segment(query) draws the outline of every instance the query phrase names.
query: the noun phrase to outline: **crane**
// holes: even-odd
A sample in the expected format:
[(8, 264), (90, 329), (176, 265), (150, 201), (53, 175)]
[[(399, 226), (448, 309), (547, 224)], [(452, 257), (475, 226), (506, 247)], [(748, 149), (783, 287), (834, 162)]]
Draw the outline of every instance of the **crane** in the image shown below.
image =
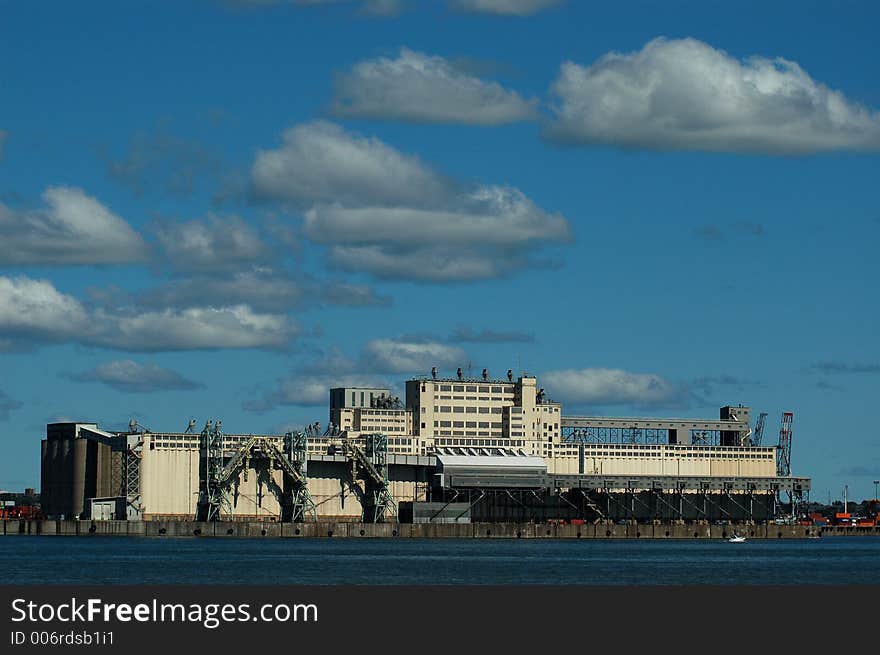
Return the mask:
[(752, 435), (751, 442), (752, 446), (759, 447), (762, 439), (765, 421), (768, 414), (767, 412), (761, 412), (757, 418), (754, 431)]
[(782, 477), (789, 477), (791, 474), (791, 457), (793, 412), (783, 412), (782, 417), (777, 454), (777, 476)]

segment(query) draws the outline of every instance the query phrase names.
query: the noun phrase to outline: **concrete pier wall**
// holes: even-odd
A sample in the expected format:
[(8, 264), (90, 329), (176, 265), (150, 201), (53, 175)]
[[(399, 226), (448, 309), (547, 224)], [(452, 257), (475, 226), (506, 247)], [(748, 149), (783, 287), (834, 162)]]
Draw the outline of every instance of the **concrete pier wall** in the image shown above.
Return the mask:
[(314, 522), (295, 524), (283, 524), (275, 522), (248, 522), (142, 521), (0, 520), (0, 536), (34, 535), (95, 537), (100, 536), (164, 537), (289, 538), (480, 538), (589, 539), (724, 539), (736, 533), (754, 539), (806, 538), (820, 536), (880, 536), (880, 526), (859, 528), (798, 526), (767, 524), (760, 525), (656, 524), (597, 524), (569, 525), (517, 523), (427, 524), (367, 524), (355, 522)]

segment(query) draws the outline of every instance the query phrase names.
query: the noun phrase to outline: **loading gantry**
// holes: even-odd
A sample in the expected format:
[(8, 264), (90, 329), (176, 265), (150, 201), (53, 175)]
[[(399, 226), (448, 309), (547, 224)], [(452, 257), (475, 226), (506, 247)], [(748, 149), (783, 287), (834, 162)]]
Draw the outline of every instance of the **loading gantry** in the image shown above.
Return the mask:
[(364, 443), (363, 449), (352, 440), (344, 439), (342, 445), (343, 453), (351, 463), (351, 477), (354, 484), (359, 479), (364, 480), (364, 490), (361, 496), (363, 505), (363, 522), (382, 523), (389, 519), (397, 519), (397, 505), (390, 493), (387, 462), (387, 435), (377, 433), (360, 436)]
[(212, 429), (210, 420), (202, 432), (200, 444), (200, 490), (196, 521), (219, 521), (222, 514), (232, 514), (228, 491), (232, 484), (241, 477), (247, 482), (249, 469), (260, 467), (268, 471), (281, 470), (283, 475), (283, 486), (270, 485), (278, 498), (281, 509), (280, 521), (285, 522), (303, 522), (308, 514), (316, 521), (316, 508), (308, 489), (306, 473), (307, 459), (307, 440), (305, 434), (298, 432), (290, 432), (285, 435), (282, 450), (276, 437), (252, 436), (239, 446), (224, 451), (220, 421)]

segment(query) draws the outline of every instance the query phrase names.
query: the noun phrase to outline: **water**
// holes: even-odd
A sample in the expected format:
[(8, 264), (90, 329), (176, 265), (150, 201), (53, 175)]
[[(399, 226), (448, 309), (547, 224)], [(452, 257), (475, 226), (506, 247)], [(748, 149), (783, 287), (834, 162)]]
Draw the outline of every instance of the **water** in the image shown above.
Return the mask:
[(650, 584), (654, 585), (725, 584), (880, 584), (880, 537), (850, 537), (795, 540), (754, 540), (741, 544), (704, 540), (467, 540), (273, 539), (118, 538), (14, 537), (0, 539), (1, 584), (204, 584), (360, 584), (364, 585), (485, 584)]

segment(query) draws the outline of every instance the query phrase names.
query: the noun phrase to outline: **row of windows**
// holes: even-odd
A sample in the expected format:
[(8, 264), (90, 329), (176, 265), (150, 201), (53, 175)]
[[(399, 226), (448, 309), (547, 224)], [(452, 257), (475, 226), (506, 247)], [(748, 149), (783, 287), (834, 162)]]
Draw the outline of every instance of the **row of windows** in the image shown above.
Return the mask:
[(471, 406), (467, 407), (461, 406), (438, 406), (434, 405), (434, 411), (440, 413), (462, 413), (499, 414), (503, 413), (503, 407), (475, 407)]
[(490, 428), (497, 429), (502, 429), (502, 424), (497, 422), (490, 423), (488, 422), (462, 421), (434, 421), (434, 427), (472, 428), (481, 428), (486, 429)]
[(494, 436), (499, 437), (504, 436), (499, 433), (483, 432), (472, 431), (450, 430), (441, 430), (439, 434), (446, 436), (487, 436)]
[(463, 393), (494, 393), (496, 394), (505, 393), (503, 387), (497, 386), (490, 387), (488, 386), (480, 386), (480, 387), (468, 385), (445, 385), (440, 385), (440, 391)]

